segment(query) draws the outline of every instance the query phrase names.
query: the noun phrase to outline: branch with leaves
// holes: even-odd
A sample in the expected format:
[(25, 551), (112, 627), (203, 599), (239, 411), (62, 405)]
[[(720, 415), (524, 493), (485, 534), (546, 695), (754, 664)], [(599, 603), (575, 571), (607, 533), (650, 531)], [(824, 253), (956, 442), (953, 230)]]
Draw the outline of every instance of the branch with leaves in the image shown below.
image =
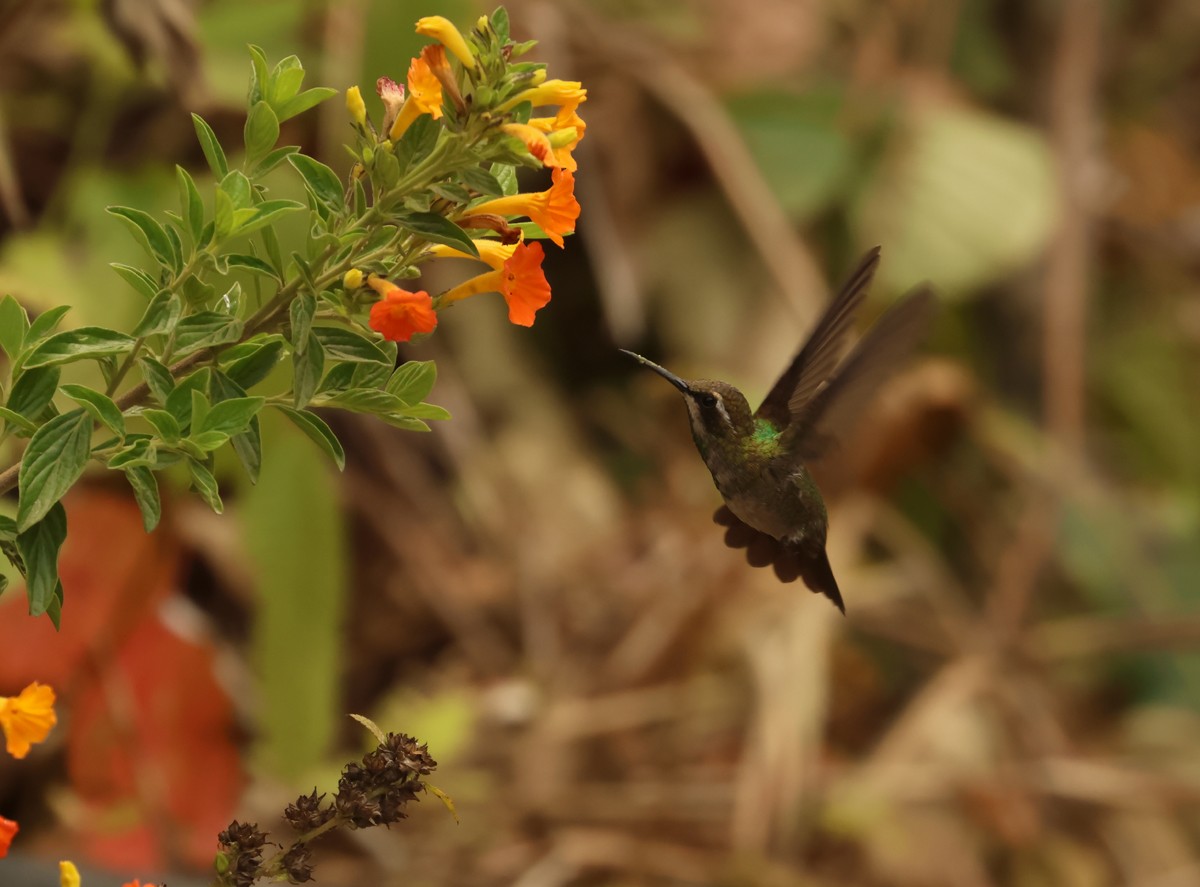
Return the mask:
[[(385, 111), (377, 126), (355, 86), (346, 92), (354, 162), (346, 180), (296, 146), (277, 146), (281, 124), (336, 94), (328, 88), (301, 89), (305, 71), (294, 55), (271, 67), (260, 48), (253, 47), (243, 151), (236, 167), (208, 123), (193, 114), (196, 133), (213, 178), (205, 188), (178, 166), (179, 211), (165, 213), (165, 222), (138, 208), (110, 207), (151, 258), (146, 268), (114, 263), (116, 273), (146, 300), (141, 320), (127, 333), (98, 326), (59, 330), (68, 309), (58, 306), (32, 319), (11, 295), (0, 300), (0, 345), (8, 359), (3, 373), (0, 442), (24, 447), (19, 460), (0, 473), (0, 493), (20, 489), (16, 517), (0, 517), (0, 549), (25, 577), (30, 612), (59, 622), (64, 598), (56, 562), (68, 528), (61, 500), (91, 464), (125, 474), (150, 532), (162, 513), (156, 472), (185, 465), (193, 489), (218, 513), (223, 509), (213, 455), (228, 446), (253, 482), (265, 455), (258, 416), (267, 408), (280, 411), (342, 467), (344, 449), (315, 407), (370, 414), (401, 429), (428, 430), (427, 421), (450, 418), (444, 408), (425, 402), (437, 375), (433, 362), (411, 361), (397, 367), (397, 344), (432, 334), (444, 309), (479, 293), (498, 292), (507, 301), (510, 321), (528, 326), (552, 294), (541, 268), (544, 238), (561, 247), (580, 212), (574, 196), (574, 150), (586, 128), (577, 111), (587, 94), (579, 83), (548, 79), (544, 64), (520, 60), (534, 45), (510, 41), (507, 14), (500, 8), (465, 35), (440, 15), (419, 20), (417, 32), (435, 39), (411, 63), (404, 86), (384, 76), (376, 86)], [(481, 261), (488, 270), (437, 296), (396, 284), (420, 277), (422, 264), (439, 257)], [(307, 203), (273, 197), (266, 176), (278, 168), (289, 168), (303, 182)], [(544, 191), (519, 193), (516, 170), (550, 168), (552, 185)], [(64, 369), (86, 360), (99, 365), (102, 386), (63, 382)], [(278, 229), (281, 219), (305, 219), (303, 242), (288, 242)], [(549, 116), (533, 116), (546, 105), (556, 108)]]

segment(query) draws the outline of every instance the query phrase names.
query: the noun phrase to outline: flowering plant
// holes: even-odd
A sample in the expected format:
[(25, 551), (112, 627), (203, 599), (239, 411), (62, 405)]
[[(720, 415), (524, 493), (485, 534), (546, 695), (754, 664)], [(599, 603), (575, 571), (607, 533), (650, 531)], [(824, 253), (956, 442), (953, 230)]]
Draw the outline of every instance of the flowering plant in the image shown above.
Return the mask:
[[(305, 71), (294, 55), (272, 66), (254, 46), (241, 163), (235, 165), (209, 125), (196, 114), (192, 120), (214, 181), (203, 188), (185, 168), (177, 167), (179, 208), (162, 222), (140, 208), (109, 207), (150, 255), (145, 269), (114, 263), (115, 272), (146, 300), (142, 318), (129, 333), (97, 326), (59, 330), (68, 308), (54, 308), (32, 319), (11, 295), (0, 300), (0, 346), (5, 352), (0, 440), (25, 441), (20, 461), (0, 473), (0, 493), (20, 487), (16, 518), (0, 517), (0, 549), (25, 577), (30, 613), (60, 621), (63, 596), (56, 561), (68, 527), (61, 499), (91, 463), (125, 474), (149, 532), (161, 518), (157, 472), (175, 464), (185, 466), (194, 489), (218, 513), (222, 506), (213, 454), (228, 446), (253, 482), (264, 457), (258, 414), (269, 407), (282, 413), (342, 467), (345, 452), (314, 406), (371, 414), (402, 429), (428, 430), (427, 421), (449, 418), (444, 408), (425, 402), (437, 375), (432, 361), (397, 362), (397, 345), (435, 332), (442, 310), (479, 292), (501, 293), (513, 323), (529, 326), (551, 295), (542, 267), (542, 237), (560, 246), (580, 213), (574, 195), (575, 149), (586, 128), (577, 111), (587, 94), (578, 83), (547, 79), (545, 65), (519, 60), (534, 44), (510, 41), (507, 14), (500, 8), (465, 35), (440, 15), (419, 20), (417, 32), (435, 39), (411, 63), (403, 86), (384, 76), (376, 85), (385, 110), (379, 123), (370, 119), (358, 87), (347, 90), (346, 103), (354, 133), (348, 179), (294, 146), (278, 146), (280, 124), (336, 94), (331, 88), (301, 89)], [(481, 261), (489, 270), (439, 295), (398, 283), (419, 277), (424, 263), (443, 256)], [(303, 181), (307, 203), (273, 197), (265, 178), (273, 169), (290, 168)], [(62, 382), (64, 368), (83, 360), (98, 363), (105, 383), (99, 388)], [(552, 184), (544, 191), (518, 193), (516, 170), (551, 168)], [(287, 243), (276, 223), (289, 216), (305, 216), (304, 242)], [(553, 114), (533, 116), (548, 105)]]

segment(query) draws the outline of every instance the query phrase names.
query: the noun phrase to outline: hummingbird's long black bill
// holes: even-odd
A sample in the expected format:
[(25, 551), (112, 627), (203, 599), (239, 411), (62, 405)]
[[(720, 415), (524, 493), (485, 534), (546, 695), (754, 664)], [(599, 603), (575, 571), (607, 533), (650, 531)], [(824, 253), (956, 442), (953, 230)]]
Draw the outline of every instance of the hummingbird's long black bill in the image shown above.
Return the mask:
[(681, 378), (667, 370), (663, 367), (636, 353), (623, 349), (618, 349), (622, 353), (631, 357), (643, 365), (652, 370), (664, 378), (682, 392), (687, 393), (690, 389), (688, 383)]

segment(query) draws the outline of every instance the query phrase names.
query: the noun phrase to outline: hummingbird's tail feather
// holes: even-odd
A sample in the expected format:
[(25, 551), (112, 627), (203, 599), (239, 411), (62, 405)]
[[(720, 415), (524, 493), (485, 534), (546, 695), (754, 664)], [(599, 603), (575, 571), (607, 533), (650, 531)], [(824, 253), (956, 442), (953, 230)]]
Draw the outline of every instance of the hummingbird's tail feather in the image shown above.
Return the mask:
[(754, 567), (773, 566), (776, 576), (786, 584), (802, 577), (809, 590), (826, 595), (845, 615), (845, 606), (826, 554), (823, 548), (816, 552), (795, 544), (784, 542), (751, 527), (742, 521), (723, 504), (713, 515), (714, 522), (726, 528), (725, 543), (729, 548), (746, 549), (747, 562)]

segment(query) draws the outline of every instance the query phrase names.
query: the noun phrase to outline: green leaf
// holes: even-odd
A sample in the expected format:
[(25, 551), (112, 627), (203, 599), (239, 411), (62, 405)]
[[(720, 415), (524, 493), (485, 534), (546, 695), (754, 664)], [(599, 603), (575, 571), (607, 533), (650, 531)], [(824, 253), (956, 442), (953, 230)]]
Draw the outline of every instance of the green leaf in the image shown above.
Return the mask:
[(278, 107), (297, 95), (304, 79), (305, 73), (299, 58), (295, 55), (289, 55), (278, 62), (272, 71), (267, 81), (264, 96), (274, 107)]
[(423, 421), (416, 418), (395, 414), (382, 414), (377, 417), (387, 424), (404, 430), (424, 432), (431, 431), (430, 427)]
[(235, 209), (232, 199), (224, 190), (217, 189), (214, 195), (214, 236), (218, 241), (227, 238), (233, 229), (235, 221), (234, 217)]
[(154, 334), (168, 332), (178, 323), (183, 311), (182, 301), (178, 294), (166, 289), (160, 291), (150, 300), (142, 317), (132, 332), (135, 337), (142, 338)]
[(230, 198), (235, 209), (243, 209), (252, 207), (254, 202), (254, 190), (247, 176), (239, 170), (232, 170), (222, 179), (219, 185), (219, 190), (227, 194)]
[(436, 363), (432, 361), (409, 361), (396, 369), (387, 383), (386, 390), (405, 404), (418, 404), (431, 393), (437, 374)]
[(328, 455), (333, 459), (339, 470), (344, 470), (345, 464), (345, 455), (344, 450), (337, 437), (329, 427), (319, 416), (308, 410), (299, 410), (279, 404), (271, 404), (284, 414)]
[(482, 167), (472, 166), (462, 170), (460, 174), (463, 182), (466, 186), (482, 195), (491, 197), (496, 196), (502, 196), (504, 192), (503, 187), (497, 178)]
[(42, 518), (29, 526), (17, 537), (16, 545), (24, 564), (30, 616), (37, 616), (49, 612), (57, 627), (55, 616), (56, 602), (61, 603), (62, 589), (58, 574), (58, 554), (66, 537), (67, 527), (66, 513), (61, 504), (53, 503)]
[(244, 139), (248, 161), (253, 162), (269, 153), (279, 138), (279, 121), (274, 110), (266, 101), (259, 101), (250, 108), (244, 128)]
[(235, 213), (234, 232), (240, 234), (246, 234), (260, 229), (272, 223), (279, 217), (285, 214), (304, 209), (305, 205), (295, 201), (281, 199), (265, 201), (252, 208), (247, 215), (243, 217)]
[(459, 226), (439, 214), (431, 213), (409, 213), (398, 218), (400, 224), (429, 241), (450, 246), (475, 257), (479, 256), (478, 250), (470, 236)]
[(360, 388), (383, 388), (389, 379), (395, 363), (352, 363), (348, 362), (339, 366), (349, 366), (353, 368), (350, 378), (349, 384), (339, 387)]
[(451, 418), (449, 412), (443, 407), (427, 403), (420, 403), (405, 407), (398, 411), (395, 415), (428, 420), (447, 420)]
[(319, 201), (335, 212), (342, 208), (344, 193), (342, 184), (336, 173), (327, 166), (304, 154), (298, 153), (288, 157), (288, 161), (301, 175), (309, 192)]
[[(257, 483), (262, 465), (262, 450), (260, 424), (258, 417), (254, 415), (249, 422), (246, 430), (231, 437), (231, 444), (238, 458), (252, 483)], [(245, 390), (234, 381), (219, 371), (214, 371), (210, 390), (216, 404), (246, 396)]]
[(267, 94), (267, 88), (270, 81), (265, 53), (258, 45), (250, 44), (248, 48), (252, 62), (248, 102), (252, 105), (265, 98)]
[(223, 512), (223, 505), (219, 493), (219, 487), (215, 478), (209, 470), (202, 464), (194, 460), (189, 460), (189, 468), (194, 487), (215, 513), (219, 514)]
[(204, 367), (179, 382), (166, 399), (166, 409), (176, 420), (181, 428), (187, 428), (192, 420), (192, 413), (194, 401), (193, 392), (207, 390), (210, 384), (211, 372), (210, 368)]
[(284, 159), (300, 150), (298, 146), (283, 146), (272, 151), (265, 156), (253, 169), (251, 174), (252, 178), (259, 179), (279, 165)]
[(512, 165), (500, 163), (493, 163), (491, 166), (491, 172), (499, 183), (502, 190), (502, 196), (510, 196), (519, 192), (519, 185), (515, 168)]
[(305, 352), (308, 346), (313, 318), (316, 310), (316, 299), (312, 292), (306, 291), (299, 294), (292, 302), (289, 309), (291, 328), (291, 343), (297, 354)]
[(312, 334), (323, 346), (328, 357), (338, 360), (354, 362), (385, 363), (390, 365), (387, 355), (372, 341), (348, 329), (330, 326), (312, 327)]
[(198, 432), (218, 431), (231, 436), (244, 430), (266, 402), (264, 397), (240, 397), (223, 400), (213, 406), (199, 423)]
[(215, 450), (219, 448), (229, 441), (230, 437), (228, 434), (218, 431), (206, 431), (190, 434), (188, 440), (193, 444), (203, 453), (207, 453)]
[(167, 442), (173, 442), (178, 440), (182, 433), (180, 425), (173, 414), (165, 410), (153, 409), (143, 409), (141, 415), (155, 430), (162, 439)]
[(61, 389), (62, 393), (74, 400), (86, 409), (91, 415), (94, 420), (108, 427), (118, 437), (123, 438), (126, 434), (124, 419), (120, 410), (112, 399), (100, 392), (84, 386), (75, 384), (64, 384)]
[(158, 361), (149, 357), (138, 358), (138, 363), (145, 381), (151, 392), (160, 404), (164, 405), (175, 386), (174, 378), (168, 368)]
[[(207, 395), (199, 387), (191, 388), (191, 407), (187, 424), (190, 424), (193, 434), (198, 431), (208, 414), (210, 405)], [(208, 387), (206, 379), (204, 388)]]
[(234, 361), (225, 368), (225, 375), (243, 389), (248, 389), (264, 379), (278, 363), (283, 355), (284, 345), (281, 338), (275, 337), (259, 345), (250, 353)]
[(132, 337), (101, 327), (83, 327), (53, 335), (35, 348), (24, 361), (27, 368), (62, 364), (109, 355), (126, 353), (135, 344)]
[(135, 498), (142, 516), (144, 529), (148, 533), (152, 532), (158, 524), (161, 516), (161, 507), (158, 487), (156, 479), (151, 469), (145, 466), (134, 466), (124, 469), (125, 475), (133, 490)]
[(185, 318), (175, 327), (175, 354), (180, 357), (199, 349), (238, 340), (242, 332), (243, 323), (240, 319), (221, 312), (205, 311)]
[(337, 90), (326, 87), (316, 87), (305, 91), (289, 99), (277, 108), (280, 121), (287, 120), (298, 115), (337, 94)]
[(199, 242), (204, 226), (204, 206), (194, 181), (189, 172), (177, 164), (176, 168), (181, 214), (193, 243)]
[(311, 399), (319, 383), (324, 370), (324, 350), (319, 341), (311, 339), (305, 351), (293, 351), (293, 404), (298, 408), (303, 408)]
[(12, 431), (14, 428), (20, 432), (29, 435), (36, 431), (37, 425), (23, 415), (12, 410), (6, 407), (0, 407), (0, 419), (3, 419), (7, 424), (6, 431)]
[(152, 257), (165, 267), (174, 268), (176, 260), (176, 255), (166, 232), (160, 224), (147, 213), (136, 208), (120, 206), (108, 206), (106, 211), (122, 220), (130, 229)]
[(21, 352), (25, 338), (30, 326), (27, 312), (13, 296), (5, 295), (0, 301), (0, 346), (6, 354), (10, 363), (15, 363)]
[(86, 410), (77, 409), (53, 418), (42, 426), (32, 437), (22, 459), (19, 471), (19, 498), (17, 522), (19, 531), (25, 532), (44, 517), (81, 475), (88, 461), (92, 431), (92, 419)]
[(70, 311), (70, 306), (60, 305), (46, 310), (34, 318), (25, 336), (25, 346), (28, 347), (40, 341), (54, 331), (63, 317)]
[(320, 405), (341, 408), (349, 411), (379, 415), (398, 412), (404, 409), (407, 405), (393, 394), (377, 389), (351, 389), (320, 398)]
[(157, 459), (154, 440), (150, 435), (136, 433), (127, 435), (125, 445), (111, 455), (108, 460), (107, 467), (111, 469), (124, 469), (128, 467), (152, 466), (157, 464)]
[(8, 409), (31, 420), (36, 420), (50, 403), (57, 390), (61, 372), (57, 366), (36, 368), (22, 372), (13, 385), (6, 404)]
[(243, 254), (229, 254), (224, 257), (229, 267), (236, 267), (243, 268), (274, 279), (278, 279), (274, 269), (267, 263), (256, 256)]
[(119, 263), (109, 263), (111, 267), (135, 290), (148, 299), (153, 298), (160, 290), (158, 283), (144, 271), (135, 267)]
[(219, 180), (223, 179), (228, 173), (228, 165), (225, 154), (211, 127), (198, 115), (193, 113), (192, 118), (197, 136), (208, 164), (214, 175)]

